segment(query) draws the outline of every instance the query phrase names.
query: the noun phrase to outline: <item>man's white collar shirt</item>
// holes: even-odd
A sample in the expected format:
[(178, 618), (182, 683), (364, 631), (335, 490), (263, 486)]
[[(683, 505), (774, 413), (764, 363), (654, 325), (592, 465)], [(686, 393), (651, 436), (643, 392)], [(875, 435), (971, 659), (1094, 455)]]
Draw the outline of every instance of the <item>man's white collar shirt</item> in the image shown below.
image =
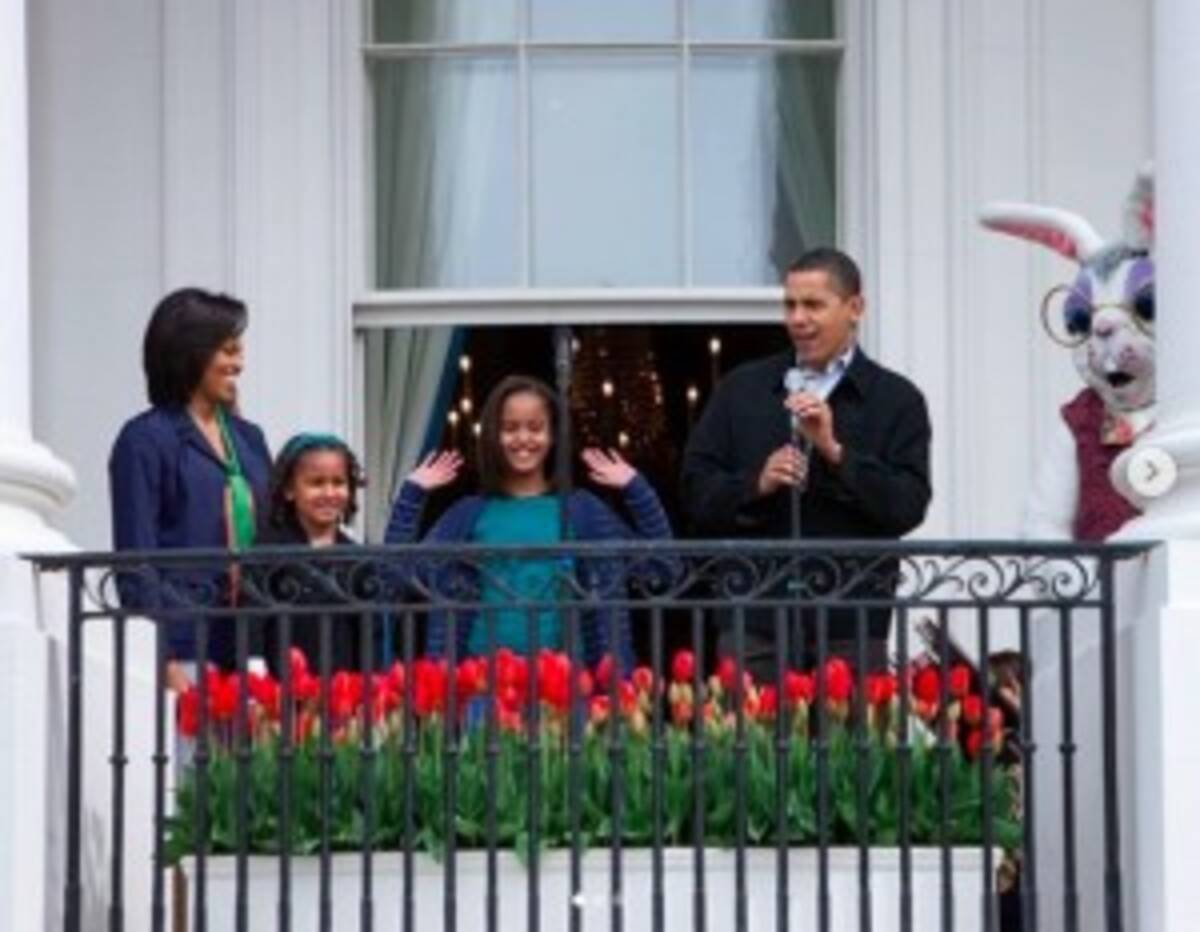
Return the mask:
[(798, 362), (798, 366), (803, 374), (806, 385), (806, 390), (825, 401), (841, 381), (853, 360), (856, 349), (856, 343), (852, 342), (848, 348), (841, 354), (833, 359), (824, 369), (817, 369)]

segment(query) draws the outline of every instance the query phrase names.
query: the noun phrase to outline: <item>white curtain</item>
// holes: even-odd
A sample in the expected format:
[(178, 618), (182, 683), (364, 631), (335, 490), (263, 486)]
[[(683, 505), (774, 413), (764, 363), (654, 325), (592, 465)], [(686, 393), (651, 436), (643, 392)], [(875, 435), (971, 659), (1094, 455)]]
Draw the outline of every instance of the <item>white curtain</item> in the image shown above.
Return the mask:
[[(373, 78), (377, 287), (403, 289), (513, 284), (515, 238), (509, 217), (515, 214), (511, 167), (515, 146), (504, 144), (504, 132), (511, 133), (514, 120), (506, 119), (504, 63), (466, 62), (436, 57), (416, 57), (375, 64)], [(405, 475), (437, 437), (457, 368), (452, 356), (459, 341), (454, 327), (421, 327), (372, 332), (366, 337), (365, 380), (366, 467), (369, 477), (363, 521), (368, 539), (380, 540), (393, 499)], [(478, 29), (480, 11), (438, 0), (380, 0), (375, 5), (377, 35), (424, 41)]]
[[(778, 275), (804, 250), (819, 245), (835, 245), (837, 236), (836, 191), (837, 88), (838, 68), (835, 58), (797, 56), (782, 54), (777, 58), (775, 67), (774, 98), (776, 178), (777, 194), (771, 255)], [(790, 37), (834, 36), (833, 5), (825, 2), (779, 2), (772, 11), (775, 35)]]
[(370, 480), (365, 495), (364, 525), (369, 539), (381, 540), (393, 499), (403, 478), (424, 451), (433, 417), (438, 413), (439, 392), (453, 337), (452, 328), (401, 328), (396, 330), (369, 334), (366, 348), (366, 411), (367, 461), (365, 466)]

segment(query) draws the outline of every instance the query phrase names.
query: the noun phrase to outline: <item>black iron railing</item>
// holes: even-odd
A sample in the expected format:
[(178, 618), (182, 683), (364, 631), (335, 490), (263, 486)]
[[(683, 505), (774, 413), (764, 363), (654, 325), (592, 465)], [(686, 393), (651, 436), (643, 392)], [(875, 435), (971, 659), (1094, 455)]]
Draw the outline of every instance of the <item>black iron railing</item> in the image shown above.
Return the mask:
[[(561, 847), (569, 856), (566, 913), (571, 930), (584, 928), (584, 852), (607, 848), (608, 926), (630, 925), (624, 870), (631, 846), (650, 849), (650, 903), (635, 906), (655, 930), (679, 928), (680, 901), (666, 892), (664, 856), (674, 846), (692, 851), (690, 927), (747, 929), (765, 906), (753, 900), (747, 859), (755, 847), (774, 849), (773, 924), (788, 929), (798, 908), (788, 865), (800, 848), (815, 848), (816, 894), (802, 905), (805, 926), (828, 930), (843, 903), (831, 895), (830, 850), (848, 845), (857, 851), (856, 914), (863, 930), (879, 908), (870, 865), (882, 847), (899, 851), (899, 895), (886, 905), (906, 931), (914, 928), (913, 854), (920, 846), (940, 849), (939, 927), (961, 929), (954, 917), (977, 916), (979, 929), (1000, 929), (999, 858), (1017, 863), (1020, 928), (1078, 928), (1074, 758), (1077, 708), (1098, 709), (1103, 744), (1106, 918), (1109, 931), (1122, 925), (1117, 763), (1114, 566), (1144, 547), (996, 543), (737, 542), (581, 544), (541, 548), (413, 547), (116, 554), (34, 556), (41, 572), (66, 572), (69, 584), (68, 778), (65, 930), (82, 929), (83, 785), (96, 761), (84, 759), (84, 628), (111, 628), (113, 666), (108, 926), (126, 927), (125, 895), (126, 643), (130, 625), (155, 625), (157, 646), (152, 823), (154, 861), (148, 906), (153, 929), (168, 929), (169, 871), (186, 866), (191, 929), (254, 927), (248, 865), (255, 854), (276, 859), (274, 925), (293, 927), (297, 858), (318, 862), (318, 928), (335, 928), (334, 853), (354, 850), (359, 858), (357, 925), (374, 929), (381, 902), (395, 904), (400, 929), (424, 928), (418, 905), (417, 859), (427, 851), (441, 864), (440, 918), (445, 929), (461, 928), (458, 868), (466, 847), (484, 852), (484, 927), (505, 928), (505, 905), (523, 895), (529, 930), (541, 926), (544, 852)], [(1065, 893), (1053, 916), (1038, 916), (1035, 759), (1030, 633), (1034, 624), (1058, 624)], [(178, 702), (179, 741), (172, 739), (166, 679), (169, 640), (182, 629), (192, 632), (200, 672), (220, 653), (226, 672), (200, 673)], [(1095, 623), (1102, 647), (1101, 694), (1077, 705), (1071, 678), (1073, 626)], [(1021, 639), (1012, 681), (1000, 690), (988, 662), (995, 625), (1011, 623)], [(536, 560), (554, 569), (544, 598), (512, 592), (499, 565)], [(978, 852), (983, 903), (956, 901), (955, 855), (967, 847)], [(715, 900), (706, 866), (718, 848), (733, 848), (732, 901)], [(214, 857), (233, 859), (233, 902), (211, 902), (207, 881)], [(524, 892), (500, 887), (500, 857), (505, 847), (516, 849), (528, 873)], [(514, 610), (525, 625), (523, 653), (492, 649)], [(398, 851), (400, 882), (378, 883), (377, 858)], [(625, 626), (645, 634), (642, 659), (622, 660)], [(952, 625), (973, 628), (979, 649), (963, 657), (951, 638)], [(355, 670), (335, 670), (334, 655), (352, 631)], [(423, 658), (423, 641), (435, 626), (445, 654)], [(291, 649), (298, 640), (316, 647), (305, 659)], [(880, 621), (895, 632), (885, 655)], [(257, 654), (265, 654), (271, 670), (251, 670)]]

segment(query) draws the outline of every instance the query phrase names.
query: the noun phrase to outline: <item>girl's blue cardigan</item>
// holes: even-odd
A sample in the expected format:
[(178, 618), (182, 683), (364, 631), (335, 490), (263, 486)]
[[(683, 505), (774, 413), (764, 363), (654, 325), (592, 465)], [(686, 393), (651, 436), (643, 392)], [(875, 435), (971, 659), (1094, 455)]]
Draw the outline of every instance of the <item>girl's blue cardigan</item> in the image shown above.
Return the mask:
[[(640, 474), (621, 492), (635, 524), (632, 529), (606, 504), (589, 491), (574, 491), (567, 498), (568, 521), (572, 540), (671, 539), (670, 523), (651, 484)], [(581, 612), (582, 660), (592, 667), (609, 651), (609, 635), (614, 613), (618, 640), (614, 655), (626, 672), (635, 665), (627, 610), (602, 607)], [(485, 506), (486, 497), (472, 494), (459, 500), (445, 512), (425, 536), (426, 541), (440, 543), (466, 542), (472, 539), (474, 528)], [(410, 543), (416, 540), (420, 515), (426, 498), (426, 491), (411, 481), (405, 481), (395, 502), (385, 535), (386, 544)], [(574, 570), (582, 585), (601, 593), (609, 593), (622, 584), (625, 568), (619, 559), (578, 559)], [(444, 612), (430, 613), (426, 651), (431, 656), (439, 657), (445, 654), (447, 621)], [(479, 613), (473, 612), (456, 616), (456, 657), (465, 658), (471, 625)], [(655, 575), (664, 574), (664, 566), (655, 568)]]

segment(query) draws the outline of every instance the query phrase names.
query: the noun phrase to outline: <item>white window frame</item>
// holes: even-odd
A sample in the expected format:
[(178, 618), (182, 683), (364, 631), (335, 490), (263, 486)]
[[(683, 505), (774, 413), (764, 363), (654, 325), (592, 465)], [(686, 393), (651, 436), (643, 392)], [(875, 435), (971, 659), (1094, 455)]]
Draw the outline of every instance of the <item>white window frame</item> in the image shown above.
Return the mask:
[[(685, 144), (680, 180), (685, 285), (659, 288), (548, 288), (529, 286), (500, 288), (383, 290), (374, 287), (374, 258), (371, 251), (374, 205), (368, 60), (495, 52), (516, 53), (518, 65), (518, 162), (523, 176), (519, 210), (529, 212), (528, 147), (529, 54), (546, 51), (680, 51), (680, 137), (688, 137), (688, 90), (691, 52), (787, 51), (801, 54), (840, 55), (836, 180), (839, 244), (857, 258), (864, 272), (868, 301), (872, 300), (871, 283), (878, 281), (878, 171), (875, 54), (879, 46), (870, 0), (836, 0), (839, 38), (831, 40), (769, 40), (709, 41), (685, 39), (647, 42), (558, 42), (520, 39), (509, 42), (409, 44), (393, 45), (370, 42), (371, 0), (340, 5), (345, 19), (341, 31), (350, 78), (344, 85), (346, 209), (338, 212), (346, 245), (353, 339), (350, 435), (359, 449), (364, 445), (365, 347), (368, 332), (399, 327), (494, 325), (604, 324), (774, 323), (780, 320), (782, 293), (780, 286), (697, 287), (686, 284), (692, 280), (691, 226), (688, 205), (689, 161)], [(521, 261), (522, 282), (531, 281), (531, 225), (524, 216)], [(687, 3), (676, 0), (679, 17), (686, 27)], [(529, 15), (529, 0), (520, 0), (521, 15)], [(873, 343), (869, 328), (863, 336), (869, 350)]]

